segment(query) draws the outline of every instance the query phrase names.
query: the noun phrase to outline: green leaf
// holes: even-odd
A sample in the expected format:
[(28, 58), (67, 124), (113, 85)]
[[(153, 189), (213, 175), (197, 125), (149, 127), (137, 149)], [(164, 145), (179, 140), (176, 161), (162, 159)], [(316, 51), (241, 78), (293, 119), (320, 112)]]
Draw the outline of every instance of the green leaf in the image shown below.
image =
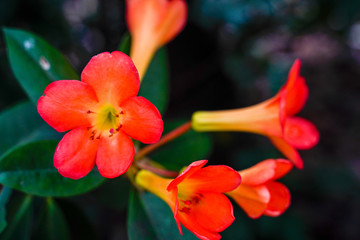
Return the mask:
[(22, 197), (22, 198), (19, 204), (13, 205), (14, 209), (12, 209), (11, 217), (9, 219), (9, 223), (7, 227), (4, 232), (0, 236), (1, 240), (20, 240), (18, 239), (25, 240), (30, 239), (30, 235), (32, 222), (32, 204), (33, 196), (29, 195)]
[(127, 225), (128, 230), (129, 240), (156, 240), (157, 238), (146, 213), (138, 192), (133, 189), (130, 193), (128, 214)]
[(38, 223), (37, 230), (34, 235), (33, 239), (56, 240), (63, 240), (70, 239), (70, 235), (67, 223), (61, 209), (59, 207), (55, 201), (51, 198), (47, 198), (45, 201), (45, 204), (41, 218)]
[[(139, 93), (138, 95), (143, 97), (147, 99), (155, 105), (161, 113), (165, 112), (167, 106), (169, 95), (169, 71), (168, 60), (165, 46), (158, 50), (154, 56), (150, 64), (142, 81)], [(121, 51), (127, 54), (131, 53), (130, 52), (131, 38), (128, 33), (123, 36), (120, 44), (118, 48), (120, 52)]]
[(45, 123), (41, 118), (37, 112), (36, 108), (34, 104), (30, 102), (25, 102), (14, 106), (0, 113), (0, 131), (3, 136), (0, 142), (0, 156), (11, 148), (16, 146), (25, 144), (32, 141), (50, 139), (59, 139), (62, 135), (54, 130)]
[(5, 37), (10, 64), (14, 74), (22, 87), (33, 102), (37, 102), (39, 98), (43, 93), (47, 85), (53, 81), (64, 79), (80, 79), (69, 62), (59, 51), (38, 36), (32, 33), (16, 29), (4, 28)]
[(174, 216), (169, 206), (159, 198), (149, 192), (139, 193), (133, 190), (130, 196), (129, 207), (128, 225), (129, 239), (132, 240), (140, 240), (144, 239), (151, 240), (166, 240), (170, 239), (175, 240), (194, 240), (198, 238), (184, 227), (182, 227), (183, 232), (183, 236), (181, 236), (174, 218)]
[(197, 240), (198, 238), (188, 230), (186, 228), (182, 227), (183, 232), (183, 236), (181, 236), (176, 223), (173, 213), (170, 208), (166, 203), (156, 196), (147, 192), (140, 194), (140, 195), (145, 211), (147, 214), (159, 240), (166, 240), (170, 239), (177, 240)]
[(53, 155), (58, 142), (54, 141), (40, 141), (24, 145), (10, 151), (0, 158), (0, 183), (27, 193), (42, 196), (55, 196), (59, 197), (75, 195), (87, 192), (93, 189), (102, 183), (104, 180), (97, 171), (92, 171), (85, 177), (78, 180), (74, 180), (61, 176), (53, 165)]
[(7, 187), (3, 187), (0, 194), (0, 233), (4, 230), (7, 225), (6, 218), (6, 210), (5, 206), (11, 194), (11, 189)]
[[(167, 168), (173, 170), (179, 170), (183, 167), (195, 161), (205, 159), (210, 151), (212, 145), (210, 137), (207, 133), (202, 133), (189, 130), (188, 132), (172, 141), (166, 144), (157, 150), (150, 154), (150, 158), (160, 163)], [(164, 127), (164, 134), (184, 123), (179, 121), (167, 121)]]
[(164, 47), (159, 49), (152, 60), (142, 81), (139, 93), (139, 96), (142, 96), (147, 99), (155, 105), (161, 113), (165, 112), (167, 105), (169, 96), (168, 91), (169, 93), (169, 76), (167, 60), (166, 48)]

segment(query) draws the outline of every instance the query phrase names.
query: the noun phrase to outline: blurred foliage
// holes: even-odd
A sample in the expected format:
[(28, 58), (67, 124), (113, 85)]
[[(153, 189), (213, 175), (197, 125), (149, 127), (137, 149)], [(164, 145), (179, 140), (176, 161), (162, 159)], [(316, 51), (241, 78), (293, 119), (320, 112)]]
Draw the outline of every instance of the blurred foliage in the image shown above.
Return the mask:
[[(360, 236), (360, 188), (360, 109), (360, 2), (351, 0), (338, 1), (332, 0), (189, 0), (189, 20), (183, 32), (167, 46), (168, 63), (160, 59), (171, 71), (165, 72), (154, 71), (151, 78), (168, 79), (163, 87), (170, 91), (163, 96), (152, 92), (153, 100), (160, 99), (165, 119), (179, 119), (189, 118), (193, 111), (244, 107), (260, 102), (272, 96), (286, 80), (288, 71), (294, 59), (300, 58), (303, 64), (302, 75), (306, 78), (310, 91), (309, 101), (301, 115), (314, 122), (321, 132), (321, 141), (315, 148), (301, 153), (305, 163), (305, 170), (294, 170), (282, 180), (290, 189), (292, 196), (292, 203), (289, 209), (279, 218), (262, 217), (256, 220), (250, 219), (234, 204), (235, 223), (222, 234), (224, 239), (337, 239), (352, 240)], [(127, 235), (136, 240), (131, 225), (126, 226), (126, 215), (129, 222), (133, 222), (132, 216), (148, 216), (145, 222), (134, 222), (140, 226), (156, 223), (156, 219), (150, 220), (149, 211), (163, 207), (169, 210), (165, 219), (172, 220), (170, 209), (152, 195), (132, 192), (130, 196), (130, 208), (128, 212), (129, 184), (126, 179), (108, 180), (96, 189), (83, 195), (69, 198), (40, 198), (13, 191), (10, 199), (4, 198), (5, 188), (0, 189), (0, 210), (6, 209), (7, 228), (0, 234), (0, 239), (55, 239), (61, 236), (66, 240), (68, 232), (72, 239), (125, 239)], [(117, 50), (126, 31), (124, 1), (116, 0), (33, 0), (25, 1), (15, 0), (11, 1), (0, 1), (0, 26), (25, 30), (40, 36), (63, 54), (75, 68), (74, 72), (79, 73), (92, 56), (101, 52)], [(58, 134), (49, 132), (47, 136), (40, 136), (47, 127), (36, 115), (35, 105), (29, 102), (26, 93), (18, 83), (11, 69), (5, 46), (5, 37), (2, 33), (0, 37), (0, 74), (1, 78), (0, 99), (0, 132), (2, 136), (0, 143), (1, 155), (14, 147), (21, 148), (33, 140), (58, 139)], [(166, 151), (172, 145), (164, 146), (164, 152), (154, 152), (152, 158), (164, 158), (158, 162), (169, 163), (164, 159), (187, 158), (183, 161), (194, 161), (188, 156), (205, 157), (201, 149), (211, 150), (211, 155), (207, 156), (211, 164), (227, 164), (237, 169), (246, 168), (266, 158), (282, 157), (265, 137), (243, 133), (225, 133), (210, 134), (214, 143), (210, 145), (209, 137), (200, 137), (204, 142), (198, 146), (184, 137), (183, 142), (188, 142), (199, 154), (187, 153), (184, 149), (177, 153)], [(38, 228), (44, 221), (59, 226), (59, 235), (48, 235), (38, 232)], [(0, 211), (0, 231), (5, 219)], [(157, 237), (160, 232), (152, 232)]]

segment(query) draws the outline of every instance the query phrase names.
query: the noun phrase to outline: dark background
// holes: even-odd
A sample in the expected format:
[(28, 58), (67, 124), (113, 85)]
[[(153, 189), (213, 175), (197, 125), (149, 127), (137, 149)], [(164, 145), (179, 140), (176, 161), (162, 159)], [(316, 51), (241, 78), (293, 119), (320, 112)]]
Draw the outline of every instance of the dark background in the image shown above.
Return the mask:
[[(180, 35), (167, 45), (171, 72), (170, 101), (163, 119), (188, 118), (197, 110), (212, 110), (245, 107), (272, 97), (286, 80), (288, 71), (296, 58), (300, 58), (303, 64), (302, 71), (310, 90), (310, 95), (306, 106), (300, 115), (315, 123), (321, 133), (320, 143), (311, 150), (301, 152), (305, 165), (304, 171), (294, 170), (282, 180), (290, 189), (293, 203), (284, 214), (277, 218), (262, 217), (256, 220), (249, 219), (238, 207), (234, 206), (236, 220), (232, 226), (222, 234), (223, 239), (354, 239), (360, 238), (360, 136), (360, 1), (348, 0), (339, 1), (333, 0), (188, 0), (189, 8), (188, 23)], [(123, 34), (127, 32), (124, 2), (119, 0), (0, 0), (0, 26), (12, 27), (30, 31), (41, 36), (67, 56), (79, 73), (93, 55), (106, 51), (116, 50)], [(92, 197), (85, 197), (88, 206), (81, 214), (75, 208), (76, 203), (81, 201), (82, 197), (59, 200), (68, 220), (82, 226), (71, 229), (75, 240), (87, 235), (101, 239), (126, 239), (126, 204), (128, 196), (115, 196), (110, 200), (101, 195), (101, 188), (93, 194), (98, 201), (91, 202)], [(226, 164), (236, 169), (246, 168), (262, 160), (281, 156), (266, 137), (243, 133), (214, 133), (213, 138), (213, 149), (208, 158), (211, 164)], [(27, 98), (11, 71), (7, 57), (3, 34), (0, 38), (0, 111)], [(107, 183), (110, 189), (114, 183)]]

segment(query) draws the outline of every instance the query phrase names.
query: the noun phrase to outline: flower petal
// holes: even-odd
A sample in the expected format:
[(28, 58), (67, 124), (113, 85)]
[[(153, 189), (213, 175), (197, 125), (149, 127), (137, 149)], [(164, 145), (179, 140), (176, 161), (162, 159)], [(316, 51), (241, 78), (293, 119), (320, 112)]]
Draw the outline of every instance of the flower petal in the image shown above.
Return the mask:
[(125, 134), (121, 131), (120, 131), (111, 137), (106, 136), (101, 138), (97, 154), (96, 160), (96, 164), (101, 175), (108, 178), (114, 178), (126, 172), (130, 166), (133, 160), (135, 152), (134, 145), (130, 138)]
[(293, 165), (290, 161), (283, 159), (276, 159), (276, 164), (275, 175), (272, 179), (274, 180), (278, 179), (282, 177), (286, 174), (292, 169)]
[(227, 166), (223, 165), (218, 165), (216, 166), (208, 166), (201, 169), (196, 172), (182, 182), (178, 187), (182, 189), (184, 188), (188, 189), (192, 189), (192, 191), (222, 193), (234, 190), (236, 188), (241, 184), (241, 178), (238, 172)]
[(284, 135), (284, 139), (290, 144), (294, 147), (298, 149), (309, 149), (313, 147), (318, 143), (319, 139), (319, 133), (314, 124), (307, 120), (299, 117), (288, 117), (285, 122)]
[(124, 112), (122, 120), (123, 125), (122, 130), (132, 138), (148, 144), (157, 142), (160, 138), (163, 131), (163, 122), (160, 114), (156, 107), (152, 103), (146, 99), (142, 97), (132, 97), (122, 103), (121, 107)]
[(269, 159), (261, 162), (247, 169), (240, 171), (239, 172), (242, 178), (242, 184), (250, 185), (254, 186), (262, 184), (268, 181), (273, 179), (275, 175), (276, 163), (277, 162), (273, 159)]
[(232, 197), (235, 201), (246, 213), (249, 217), (253, 218), (257, 218), (261, 216), (265, 211), (270, 200), (270, 193), (266, 186), (263, 185), (255, 187), (248, 186), (250, 185), (241, 184), (238, 188), (233, 191), (226, 193), (231, 197)]
[(129, 97), (136, 96), (139, 90), (140, 84), (138, 73), (131, 59), (125, 54), (118, 51), (111, 52), (113, 53), (104, 52), (93, 57), (84, 69), (81, 75), (81, 80), (86, 83), (87, 83), (93, 87), (100, 102), (109, 103), (116, 105), (118, 105)]
[(303, 165), (303, 161), (300, 156), (297, 150), (292, 146), (281, 138), (279, 137), (272, 136), (268, 136), (268, 137), (277, 149), (281, 152), (291, 161), (292, 161), (297, 168), (302, 169), (304, 164)]
[(214, 193), (203, 193), (201, 199), (197, 204), (192, 206), (189, 211), (183, 211), (179, 208), (179, 218), (182, 224), (188, 229), (201, 239), (220, 239), (220, 235), (216, 232), (220, 232), (226, 229), (234, 220), (233, 209), (231, 203), (227, 197), (222, 194)]
[(289, 207), (291, 199), (290, 193), (287, 187), (284, 185), (278, 182), (270, 182), (266, 184), (266, 186), (270, 192), (270, 201), (268, 204), (267, 208), (264, 213), (266, 215), (275, 217), (280, 215)]
[(203, 167), (208, 161), (209, 160), (200, 160), (192, 163), (176, 178), (168, 185), (167, 190), (167, 191), (171, 191), (179, 184), (185, 179), (189, 177)]
[(93, 108), (97, 102), (97, 97), (92, 87), (85, 83), (75, 80), (61, 80), (50, 83), (45, 90), (43, 96), (41, 96), (37, 104), (37, 109), (41, 117), (51, 126), (60, 132), (83, 126), (89, 126), (91, 123), (87, 112), (94, 109)]
[(83, 177), (89, 173), (95, 164), (95, 159), (99, 141), (90, 139), (91, 133), (85, 128), (76, 128), (67, 133), (62, 139), (59, 143), (56, 149), (54, 157), (54, 165), (58, 170), (60, 174), (66, 177), (74, 179), (78, 179)]

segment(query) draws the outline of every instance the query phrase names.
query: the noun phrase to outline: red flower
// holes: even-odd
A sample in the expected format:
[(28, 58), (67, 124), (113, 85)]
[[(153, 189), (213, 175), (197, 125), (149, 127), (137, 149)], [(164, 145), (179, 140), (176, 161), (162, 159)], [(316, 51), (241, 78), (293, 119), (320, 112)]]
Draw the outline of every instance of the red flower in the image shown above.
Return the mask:
[(126, 3), (127, 10), (126, 11), (126, 18), (128, 26), (132, 39), (130, 55), (134, 62), (139, 72), (141, 78), (142, 78), (153, 56), (157, 49), (164, 45), (176, 36), (183, 28), (186, 22), (187, 12), (186, 2), (183, 0), (127, 0)]
[(203, 167), (207, 163), (207, 159), (191, 163), (176, 179), (165, 179), (145, 170), (141, 170), (136, 177), (136, 183), (164, 200), (174, 212), (174, 217), (178, 225), (179, 230), (182, 235), (181, 223), (192, 232), (201, 239), (221, 239), (219, 232), (224, 230), (234, 221), (233, 210), (231, 203), (222, 193), (230, 191), (239, 186), (241, 179), (240, 175), (235, 171), (229, 167), (223, 165)]
[(272, 159), (268, 159), (257, 164), (250, 168), (239, 172), (242, 178), (242, 182), (239, 187), (232, 191), (225, 193), (234, 199), (240, 207), (242, 207), (249, 217), (253, 218), (257, 218), (262, 215), (273, 216), (273, 217), (278, 216), (286, 210), (290, 204), (290, 193), (286, 186), (278, 182), (273, 181), (283, 176), (291, 170), (292, 165), (289, 161), (281, 159), (276, 160)]
[(243, 131), (266, 135), (280, 151), (299, 168), (303, 168), (303, 162), (296, 149), (310, 149), (318, 143), (319, 139), (319, 134), (315, 126), (309, 121), (299, 117), (293, 117), (303, 108), (308, 96), (308, 90), (304, 78), (300, 76), (300, 60), (296, 60), (290, 71), (287, 82), (273, 98), (253, 106), (239, 109), (207, 112), (195, 112), (192, 119), (192, 125), (195, 130), (200, 131), (225, 131), (229, 130), (236, 131)]
[(54, 157), (54, 165), (63, 176), (75, 179), (83, 177), (89, 173), (96, 163), (99, 171), (104, 177), (113, 178), (125, 173), (132, 162), (135, 151), (131, 138), (147, 143), (154, 143), (158, 141), (163, 131), (163, 124), (161, 116), (156, 107), (143, 97), (136, 97), (139, 90), (140, 83), (137, 71), (132, 61), (127, 55), (117, 51), (110, 54), (106, 52), (94, 56), (84, 69), (81, 75), (81, 81), (71, 80), (56, 81), (48, 85), (44, 93), (40, 98), (37, 105), (38, 112), (45, 121), (59, 132), (70, 130), (59, 143), (56, 149)]

